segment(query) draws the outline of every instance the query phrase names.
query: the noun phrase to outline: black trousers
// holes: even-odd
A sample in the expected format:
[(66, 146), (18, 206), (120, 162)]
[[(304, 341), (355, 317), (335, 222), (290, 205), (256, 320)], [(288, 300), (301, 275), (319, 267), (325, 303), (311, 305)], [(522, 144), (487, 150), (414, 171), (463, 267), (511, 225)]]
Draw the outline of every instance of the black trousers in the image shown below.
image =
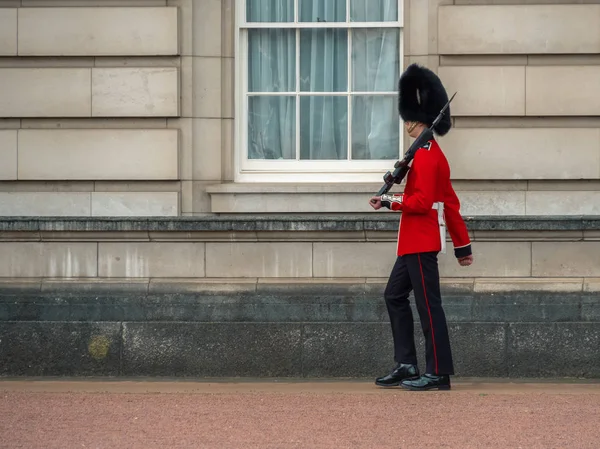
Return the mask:
[(451, 350), (446, 319), (442, 304), (440, 289), (437, 252), (410, 254), (398, 257), (392, 270), (384, 295), (390, 319), (394, 344), (394, 356), (397, 363), (417, 364), (417, 358), (414, 339), (414, 320), (408, 297), (411, 291), (414, 291), (415, 300), (426, 344), (426, 373), (441, 375), (454, 375), (454, 370)]

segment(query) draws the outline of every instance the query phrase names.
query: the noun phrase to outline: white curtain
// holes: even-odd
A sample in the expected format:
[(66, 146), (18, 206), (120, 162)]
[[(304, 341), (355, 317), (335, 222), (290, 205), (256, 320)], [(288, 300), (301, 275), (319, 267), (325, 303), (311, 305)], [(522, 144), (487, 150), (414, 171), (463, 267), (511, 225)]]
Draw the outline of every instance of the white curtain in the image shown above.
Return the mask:
[[(395, 92), (399, 74), (398, 61), (399, 31), (395, 29), (299, 29), (299, 92), (311, 92), (311, 96), (299, 95), (300, 128), (296, 131), (296, 29), (250, 29), (248, 36), (248, 89), (251, 94), (248, 100), (248, 150), (250, 159), (296, 159), (296, 132), (299, 131), (299, 155), (302, 160), (339, 160), (348, 158), (348, 96), (326, 95), (331, 92), (365, 92), (367, 95), (352, 95), (351, 159), (393, 159), (398, 157), (399, 126), (395, 95), (381, 96), (369, 95), (370, 92)], [(346, 0), (299, 0), (299, 22), (346, 22)], [(264, 22), (293, 22), (294, 9), (292, 0), (247, 0), (247, 21)], [(350, 20), (355, 22), (397, 20), (397, 0), (350, 0)], [(252, 95), (253, 92), (286, 92), (292, 95)], [(348, 61), (349, 33), (352, 33), (351, 61)], [(348, 63), (352, 79), (350, 89), (348, 85)]]

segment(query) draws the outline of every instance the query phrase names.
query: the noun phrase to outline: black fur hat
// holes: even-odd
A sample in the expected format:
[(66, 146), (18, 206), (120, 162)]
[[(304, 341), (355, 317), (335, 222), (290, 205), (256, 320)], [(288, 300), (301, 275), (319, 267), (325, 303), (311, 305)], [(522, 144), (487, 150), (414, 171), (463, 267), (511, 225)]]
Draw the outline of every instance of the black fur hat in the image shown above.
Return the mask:
[[(400, 115), (403, 121), (415, 121), (431, 126), (433, 122), (449, 99), (446, 91), (440, 79), (434, 72), (427, 68), (412, 63), (405, 71), (400, 78), (398, 86), (399, 92), (399, 101), (398, 105)], [(445, 135), (451, 128), (451, 122), (450, 105), (446, 110), (443, 117), (434, 129), (435, 133), (441, 136)]]

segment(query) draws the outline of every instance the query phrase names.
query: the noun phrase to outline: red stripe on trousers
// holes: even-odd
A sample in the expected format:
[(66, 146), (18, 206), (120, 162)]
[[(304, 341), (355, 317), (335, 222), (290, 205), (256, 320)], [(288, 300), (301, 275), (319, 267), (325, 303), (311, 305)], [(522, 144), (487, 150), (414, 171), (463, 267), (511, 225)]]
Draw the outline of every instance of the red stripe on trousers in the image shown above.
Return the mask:
[(420, 271), (422, 279), (422, 284), (427, 307), (430, 320), (430, 324), (432, 336), (433, 347), (434, 353), (435, 366), (436, 372), (432, 374), (438, 374), (438, 367), (437, 354), (432, 317), (428, 301), (424, 277), (423, 270), (421, 262), (420, 254), (418, 254), (419, 265), (420, 267)]

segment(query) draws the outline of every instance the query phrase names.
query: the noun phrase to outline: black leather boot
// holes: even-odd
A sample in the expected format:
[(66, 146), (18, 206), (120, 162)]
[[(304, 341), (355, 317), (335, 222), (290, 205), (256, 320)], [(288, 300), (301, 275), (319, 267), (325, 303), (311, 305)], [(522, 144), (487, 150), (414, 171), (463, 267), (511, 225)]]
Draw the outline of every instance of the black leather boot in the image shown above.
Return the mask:
[(400, 382), (406, 379), (417, 379), (419, 376), (419, 371), (417, 365), (407, 364), (398, 364), (392, 371), (392, 372), (385, 376), (377, 378), (375, 382), (377, 386), (396, 386), (400, 385)]
[(425, 374), (417, 379), (408, 379), (401, 382), (401, 387), (409, 390), (416, 391), (424, 391), (433, 389), (444, 390), (450, 390), (451, 388), (450, 375), (441, 375)]

